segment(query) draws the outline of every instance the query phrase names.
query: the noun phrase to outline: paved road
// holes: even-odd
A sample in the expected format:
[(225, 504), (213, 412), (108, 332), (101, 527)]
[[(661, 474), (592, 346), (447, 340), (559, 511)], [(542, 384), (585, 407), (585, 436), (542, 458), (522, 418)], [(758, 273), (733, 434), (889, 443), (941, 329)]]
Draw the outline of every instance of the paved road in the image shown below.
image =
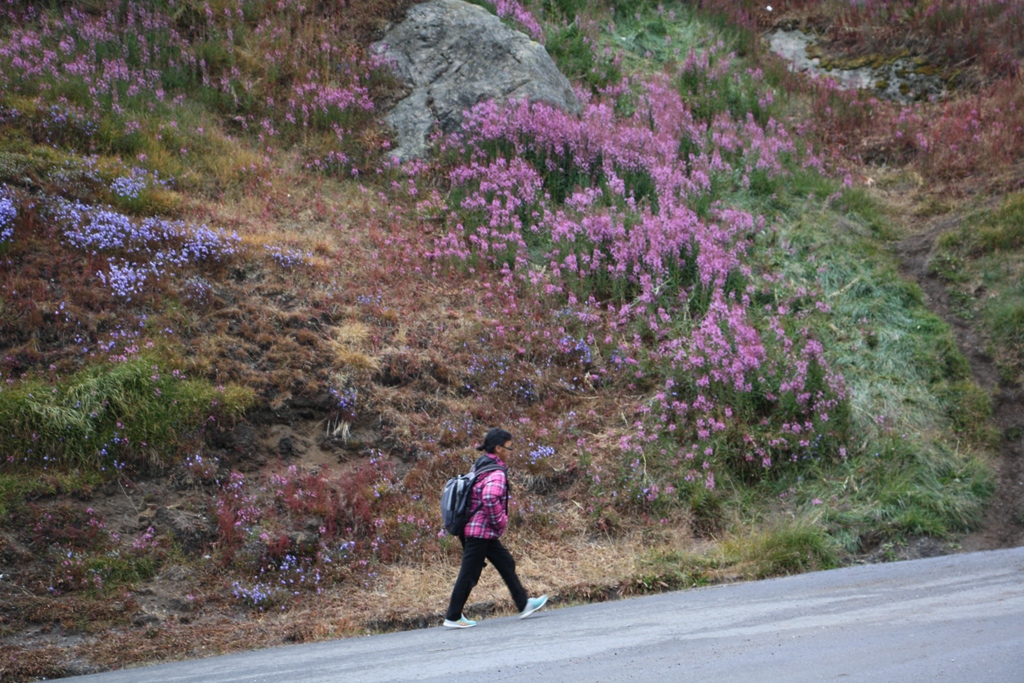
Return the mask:
[(626, 681), (784, 683), (819, 681), (1024, 683), (1024, 548), (878, 565), (868, 565), (766, 581), (729, 585), (564, 609), (545, 609), (528, 619), (494, 618), (468, 630), (430, 629), (295, 646), (75, 678), (78, 683), (194, 683), (263, 682), (313, 683), (499, 681), (594, 683)]

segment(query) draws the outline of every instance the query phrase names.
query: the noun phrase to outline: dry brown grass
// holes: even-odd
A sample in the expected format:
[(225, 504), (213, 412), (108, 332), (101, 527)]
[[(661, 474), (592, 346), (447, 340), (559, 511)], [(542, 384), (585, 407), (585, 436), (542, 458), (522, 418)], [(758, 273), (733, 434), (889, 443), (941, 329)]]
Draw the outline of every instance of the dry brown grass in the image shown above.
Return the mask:
[[(0, 671), (15, 680), (65, 675), (74, 660), (103, 668), (211, 656), (287, 643), (319, 641), (377, 631), (433, 626), (440, 623), (459, 565), (458, 544), (415, 563), (379, 567), (379, 575), (372, 580), (352, 582), (291, 606), (287, 612), (250, 613), (243, 621), (228, 605), (207, 592), (208, 607), (188, 617), (175, 617), (143, 627), (124, 626), (105, 629), (102, 634), (80, 633), (76, 647), (22, 646), (5, 648), (0, 657)], [(677, 530), (663, 529), (661, 539), (652, 546), (652, 538), (636, 532), (620, 537), (589, 537), (584, 531), (585, 524), (578, 520), (560, 539), (539, 539), (525, 529), (513, 529), (504, 540), (517, 561), (517, 570), (530, 594), (547, 593), (552, 599), (552, 606), (584, 600), (602, 600), (661, 588), (655, 585), (645, 589), (638, 581), (638, 558), (652, 550), (695, 551), (700, 546)], [(515, 609), (499, 576), (493, 570), (485, 570), (472, 596), (466, 612), (484, 618), (512, 614)], [(97, 608), (69, 607), (63, 611), (80, 616)]]
[[(80, 631), (76, 647), (40, 647), (29, 645), (6, 648), (0, 660), (0, 670), (15, 680), (66, 675), (75, 661), (104, 668), (217, 655), (286, 643), (319, 641), (377, 631), (438, 625), (458, 571), (460, 553), (457, 542), (414, 563), (381, 566), (376, 578), (350, 582), (293, 605), (286, 612), (250, 613), (242, 621), (226, 601), (218, 598), (213, 575), (199, 576), (201, 583), (213, 581), (208, 590), (193, 589), (205, 597), (206, 607), (191, 615), (174, 617), (145, 627), (108, 626), (99, 634)], [(512, 529), (504, 540), (516, 559), (519, 574), (531, 594), (548, 593), (554, 605), (588, 599), (609, 599), (637, 592), (638, 558), (652, 549), (652, 538), (636, 532), (617, 538), (587, 536), (585, 522), (577, 516), (557, 539), (543, 539), (523, 528)], [(466, 612), (485, 618), (512, 614), (515, 609), (497, 572), (485, 569)], [(665, 529), (656, 547), (672, 550), (693, 550), (694, 543), (675, 531)], [(64, 607), (70, 629), (74, 620), (100, 606), (88, 607), (75, 602)], [(124, 614), (123, 608), (113, 609), (112, 614)]]
[(364, 323), (357, 321), (347, 321), (343, 324), (330, 329), (332, 339), (329, 343), (336, 365), (346, 372), (375, 372), (379, 370), (380, 364), (379, 360), (361, 349), (367, 342), (370, 336), (370, 328)]
[(44, 645), (35, 647), (16, 647), (10, 646), (0, 647), (0, 676), (4, 680), (18, 681), (39, 680), (62, 677), (67, 670), (67, 664), (68, 654), (66, 649), (58, 646), (50, 645)]
[[(556, 540), (537, 540), (524, 531), (512, 531), (504, 540), (517, 561), (517, 571), (529, 593), (537, 595), (547, 593), (555, 603), (575, 601), (586, 595), (609, 596), (627, 594), (637, 577), (639, 557), (652, 550), (651, 539), (637, 532), (621, 537), (592, 538), (585, 535), (564, 536)], [(332, 621), (336, 620), (371, 628), (406, 628), (417, 624), (436, 625), (440, 622), (459, 568), (460, 551), (456, 542), (448, 550), (414, 564), (405, 563), (381, 568), (378, 578), (366, 585), (333, 592), (321, 602)], [(480, 616), (499, 616), (514, 613), (514, 608), (505, 586), (496, 572), (486, 569), (471, 596), (468, 611)], [(707, 546), (672, 532), (654, 550), (691, 551)]]

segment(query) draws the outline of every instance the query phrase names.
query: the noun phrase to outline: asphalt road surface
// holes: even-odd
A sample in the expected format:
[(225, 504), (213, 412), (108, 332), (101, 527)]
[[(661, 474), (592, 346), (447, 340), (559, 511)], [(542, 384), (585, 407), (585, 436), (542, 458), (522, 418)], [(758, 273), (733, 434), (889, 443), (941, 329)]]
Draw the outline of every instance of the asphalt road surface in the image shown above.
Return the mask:
[(296, 646), (77, 677), (77, 683), (192, 683), (269, 682), (308, 683), (513, 681), (587, 683), (631, 681), (791, 683), (805, 681), (1024, 683), (1024, 547), (887, 564), (867, 565), (765, 581), (727, 585), (563, 609), (546, 608), (527, 619), (491, 618), (467, 630), (435, 628)]

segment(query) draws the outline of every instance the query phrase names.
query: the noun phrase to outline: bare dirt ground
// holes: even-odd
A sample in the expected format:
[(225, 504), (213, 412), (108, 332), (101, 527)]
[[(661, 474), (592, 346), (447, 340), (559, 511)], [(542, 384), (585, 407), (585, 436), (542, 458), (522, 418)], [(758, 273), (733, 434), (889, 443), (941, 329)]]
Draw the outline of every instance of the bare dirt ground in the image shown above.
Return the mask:
[(998, 456), (994, 464), (998, 477), (994, 499), (980, 528), (964, 537), (961, 542), (961, 549), (966, 552), (1024, 546), (1024, 440), (1019, 436), (1024, 425), (1024, 387), (1002, 383), (996, 364), (986, 350), (987, 341), (972, 324), (956, 315), (946, 287), (939, 278), (929, 273), (929, 262), (934, 252), (936, 241), (943, 233), (961, 227), (962, 216), (948, 215), (921, 224), (897, 245), (896, 250), (902, 262), (905, 276), (918, 282), (924, 293), (928, 307), (947, 322), (953, 330), (960, 349), (969, 362), (974, 378), (992, 396), (993, 422), (1000, 436)]

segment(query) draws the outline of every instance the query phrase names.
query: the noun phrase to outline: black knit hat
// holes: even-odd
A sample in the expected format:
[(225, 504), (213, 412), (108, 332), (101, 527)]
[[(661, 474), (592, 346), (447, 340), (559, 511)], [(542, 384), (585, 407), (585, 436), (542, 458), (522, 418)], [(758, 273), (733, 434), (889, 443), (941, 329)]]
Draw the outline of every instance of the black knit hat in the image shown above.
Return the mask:
[(512, 435), (506, 430), (499, 428), (492, 428), (487, 433), (482, 444), (476, 450), (484, 451), (491, 454), (495, 454), (495, 448), (512, 440)]

